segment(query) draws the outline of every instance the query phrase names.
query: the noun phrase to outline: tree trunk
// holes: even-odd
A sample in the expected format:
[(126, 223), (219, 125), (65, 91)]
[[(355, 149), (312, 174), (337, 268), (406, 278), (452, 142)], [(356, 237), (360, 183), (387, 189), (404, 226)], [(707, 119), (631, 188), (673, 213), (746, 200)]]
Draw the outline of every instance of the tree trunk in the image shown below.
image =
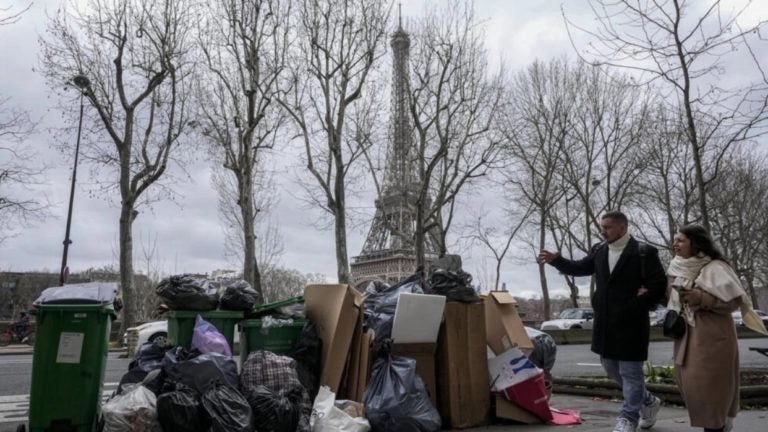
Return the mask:
[(347, 245), (346, 222), (345, 191), (343, 165), (337, 161), (337, 172), (335, 178), (335, 207), (334, 212), (336, 252), (338, 282), (342, 284), (352, 283), (351, 279), (349, 267)]
[(262, 299), (264, 298), (260, 282), (260, 274), (256, 258), (255, 249), (256, 236), (254, 228), (255, 214), (255, 210), (253, 204), (253, 195), (252, 191), (253, 183), (251, 172), (245, 172), (241, 176), (239, 195), (239, 204), (243, 226), (244, 253), (243, 254), (243, 279), (249, 283), (255, 290), (261, 294)]
[(120, 243), (119, 247), (120, 273), (121, 287), (123, 302), (123, 315), (121, 332), (125, 332), (128, 328), (133, 327), (136, 323), (136, 318), (138, 310), (138, 303), (133, 280), (132, 236), (132, 224), (135, 217), (135, 212), (132, 201), (124, 199), (121, 207), (120, 222)]
[[(551, 315), (550, 299), (549, 297), (547, 280), (545, 272), (545, 265), (548, 264), (541, 263), (539, 266), (539, 274), (542, 293), (542, 297), (544, 309), (544, 320), (549, 320)], [(543, 211), (540, 216), (540, 220), (539, 250), (545, 249), (546, 231), (545, 225), (546, 221), (546, 215)]]

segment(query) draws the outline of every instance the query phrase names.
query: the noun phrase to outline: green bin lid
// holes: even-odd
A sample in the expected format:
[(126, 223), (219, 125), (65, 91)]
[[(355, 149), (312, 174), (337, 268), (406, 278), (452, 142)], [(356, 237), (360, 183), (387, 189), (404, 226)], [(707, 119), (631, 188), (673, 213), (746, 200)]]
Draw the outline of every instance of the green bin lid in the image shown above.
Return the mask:
[(242, 311), (216, 310), (203, 311), (175, 310), (171, 310), (165, 313), (168, 318), (195, 318), (199, 313), (204, 319), (221, 318), (242, 319), (244, 314)]
[(276, 309), (287, 306), (289, 306), (300, 303), (304, 303), (304, 296), (298, 296), (267, 304), (258, 305), (254, 307), (252, 311), (246, 314), (247, 317), (252, 318), (260, 317), (274, 313)]

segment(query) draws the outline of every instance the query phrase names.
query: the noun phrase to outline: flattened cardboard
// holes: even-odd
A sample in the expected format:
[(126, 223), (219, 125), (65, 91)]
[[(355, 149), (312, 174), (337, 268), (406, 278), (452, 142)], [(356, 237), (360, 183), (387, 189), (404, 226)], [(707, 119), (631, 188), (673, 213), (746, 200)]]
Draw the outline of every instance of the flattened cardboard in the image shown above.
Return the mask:
[(529, 412), (518, 405), (508, 400), (502, 396), (496, 394), (495, 399), (495, 403), (496, 407), (495, 412), (496, 418), (511, 420), (525, 424), (540, 424), (544, 422), (535, 415)]
[(450, 427), (460, 429), (488, 424), (490, 416), (490, 389), (487, 366), (484, 305), (481, 303), (467, 304), (449, 301), (445, 306), (444, 320), (440, 330), (436, 358), (436, 366), (438, 410), (443, 418), (443, 428)]
[(416, 372), (422, 380), (426, 388), (433, 405), (437, 408), (437, 393), (435, 369), (435, 357), (436, 343), (412, 343), (408, 344), (394, 344), (392, 347), (392, 354), (399, 356), (416, 359)]
[(507, 292), (503, 291), (491, 291), (485, 299), (485, 316), (487, 343), (497, 356), (511, 348), (517, 346), (527, 354), (531, 353), (533, 349), (533, 344), (527, 334), (517, 310), (517, 303), (513, 297)]
[(445, 305), (446, 297), (441, 295), (433, 295), (409, 293), (404, 292), (399, 295), (392, 328), (392, 338), (395, 343), (436, 343)]
[(360, 324), (362, 297), (358, 291), (346, 284), (329, 284), (325, 285), (306, 285), (304, 293), (307, 317), (316, 325), (319, 336), (323, 342), (321, 385), (327, 385), (334, 393), (338, 393), (347, 359), (351, 349), (353, 336)]
[(369, 329), (366, 333), (363, 334), (362, 343), (360, 349), (360, 363), (358, 375), (357, 390), (357, 401), (362, 402), (364, 392), (370, 377), (371, 355), (370, 355), (374, 338), (374, 331)]

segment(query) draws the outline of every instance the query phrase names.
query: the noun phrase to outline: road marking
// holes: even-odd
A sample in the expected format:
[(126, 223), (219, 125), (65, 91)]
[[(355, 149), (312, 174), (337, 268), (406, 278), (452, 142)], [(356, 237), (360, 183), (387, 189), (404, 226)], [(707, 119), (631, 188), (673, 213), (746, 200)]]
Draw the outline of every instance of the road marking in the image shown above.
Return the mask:
[[(0, 424), (11, 422), (23, 422), (27, 421), (27, 416), (29, 408), (29, 394), (24, 395), (18, 395), (0, 396)], [(104, 389), (102, 392), (102, 402), (104, 402), (115, 390), (119, 383), (104, 383)]]
[(577, 363), (578, 366), (598, 367), (602, 367), (602, 364), (596, 363)]

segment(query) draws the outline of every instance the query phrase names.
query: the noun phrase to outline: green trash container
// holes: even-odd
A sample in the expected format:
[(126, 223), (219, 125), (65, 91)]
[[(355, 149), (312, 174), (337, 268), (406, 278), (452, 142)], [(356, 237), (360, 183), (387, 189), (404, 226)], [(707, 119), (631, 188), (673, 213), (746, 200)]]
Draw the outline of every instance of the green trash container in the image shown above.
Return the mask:
[(102, 397), (102, 388), (107, 356), (111, 322), (116, 316), (115, 311), (109, 306), (98, 304), (71, 305), (67, 304), (42, 304), (32, 311), (36, 318), (36, 336), (33, 359), (29, 414), (29, 431), (44, 431), (91, 432), (98, 418)]
[(293, 305), (299, 303), (304, 303), (304, 296), (298, 296), (271, 303), (254, 306), (253, 310), (245, 314), (245, 318), (252, 319), (260, 318), (264, 316), (275, 314), (279, 308)]
[(239, 321), (243, 319), (243, 311), (237, 311), (214, 310), (201, 312), (196, 311), (173, 310), (166, 313), (168, 324), (168, 338), (171, 344), (187, 348), (191, 347), (195, 321), (198, 314), (205, 320), (209, 322), (219, 330), (224, 336), (229, 344), (230, 349), (234, 350), (234, 342), (235, 326)]
[(240, 334), (240, 354), (241, 364), (246, 360), (249, 353), (259, 350), (263, 350), (270, 351), (277, 354), (287, 355), (291, 353), (293, 347), (299, 339), (304, 326), (308, 321), (304, 319), (294, 319), (292, 324), (263, 328), (263, 319), (247, 319), (240, 322), (239, 326)]

